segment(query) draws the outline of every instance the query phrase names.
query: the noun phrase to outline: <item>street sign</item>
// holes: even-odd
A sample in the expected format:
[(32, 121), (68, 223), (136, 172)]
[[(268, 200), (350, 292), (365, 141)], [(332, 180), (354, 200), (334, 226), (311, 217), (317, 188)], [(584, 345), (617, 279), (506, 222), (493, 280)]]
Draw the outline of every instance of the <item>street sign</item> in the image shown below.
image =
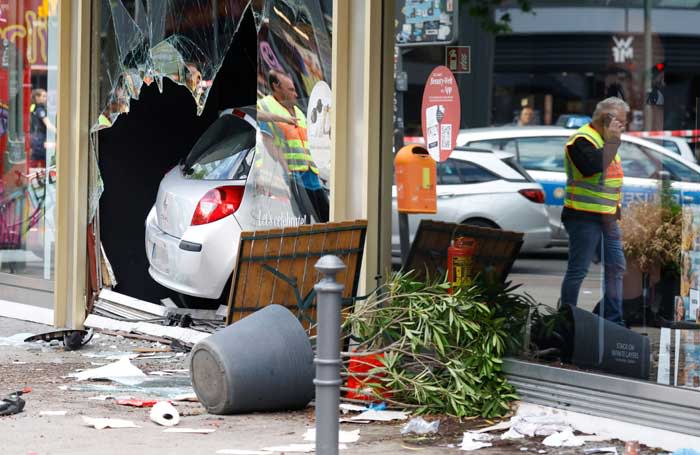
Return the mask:
[(422, 129), (426, 147), (432, 158), (436, 161), (443, 161), (447, 160), (456, 144), (457, 137), (460, 127), (461, 109), (458, 85), (451, 71), (446, 66), (437, 66), (429, 76), (424, 89), (422, 103)]
[(396, 45), (401, 46), (432, 45), (448, 44), (456, 41), (458, 32), (458, 6), (459, 0), (396, 0)]
[(447, 46), (445, 56), (445, 66), (453, 72), (451, 73), (460, 74), (471, 74), (471, 46)]

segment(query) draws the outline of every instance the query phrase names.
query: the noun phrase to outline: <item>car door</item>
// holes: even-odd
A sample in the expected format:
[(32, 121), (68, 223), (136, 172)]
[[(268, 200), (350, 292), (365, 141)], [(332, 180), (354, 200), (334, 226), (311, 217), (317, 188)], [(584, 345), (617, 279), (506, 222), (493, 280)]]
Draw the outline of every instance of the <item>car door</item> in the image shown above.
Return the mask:
[(696, 168), (692, 167), (682, 160), (672, 156), (666, 155), (658, 151), (650, 149), (646, 147), (642, 147), (643, 150), (658, 167), (669, 173), (674, 196), (679, 204), (690, 203), (696, 204), (700, 203), (700, 172)]
[(545, 193), (545, 203), (553, 240), (566, 240), (567, 236), (561, 221), (561, 214), (563, 207), (566, 182), (566, 175), (564, 165), (564, 148), (568, 138), (564, 136), (543, 136), (537, 137), (518, 138), (516, 143), (517, 147), (517, 155), (520, 163), (537, 182), (541, 184)]
[(657, 160), (653, 160), (649, 154), (644, 151), (642, 147), (634, 143), (623, 140), (618, 150), (620, 157), (624, 175), (622, 191), (622, 206), (625, 207), (635, 201), (647, 201), (651, 199), (657, 191), (659, 171), (661, 170), (661, 163)]

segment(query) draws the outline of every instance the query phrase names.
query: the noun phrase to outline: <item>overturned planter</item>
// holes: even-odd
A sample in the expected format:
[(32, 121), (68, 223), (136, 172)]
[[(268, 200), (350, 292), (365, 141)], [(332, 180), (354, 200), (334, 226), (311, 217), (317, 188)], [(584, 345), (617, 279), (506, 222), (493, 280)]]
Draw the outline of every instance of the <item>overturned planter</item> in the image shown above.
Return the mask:
[(295, 316), (287, 309), (279, 305), (270, 305), (235, 323), (217, 332), (196, 344), (191, 353), (190, 370), (193, 387), (200, 401), (211, 414), (231, 414), (258, 411), (292, 410), (304, 408), (314, 396), (314, 374), (313, 353), (308, 336)]

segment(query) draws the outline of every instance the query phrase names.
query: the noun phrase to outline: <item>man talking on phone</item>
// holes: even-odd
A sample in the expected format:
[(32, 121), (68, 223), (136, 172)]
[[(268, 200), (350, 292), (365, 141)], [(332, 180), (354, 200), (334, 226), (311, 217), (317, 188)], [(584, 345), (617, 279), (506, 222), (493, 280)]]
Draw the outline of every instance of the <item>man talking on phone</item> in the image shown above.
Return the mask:
[(604, 265), (604, 293), (602, 304), (597, 309), (600, 316), (620, 325), (624, 325), (622, 310), (622, 281), (626, 266), (618, 223), (621, 214), (620, 207), (623, 172), (618, 151), (630, 108), (625, 101), (611, 96), (598, 103), (593, 114), (592, 121), (577, 130), (565, 145), (565, 166), (567, 179), (562, 221), (569, 237), (569, 251), (567, 269), (561, 288), (561, 304), (576, 306), (581, 285), (586, 275), (597, 248), (601, 248)]

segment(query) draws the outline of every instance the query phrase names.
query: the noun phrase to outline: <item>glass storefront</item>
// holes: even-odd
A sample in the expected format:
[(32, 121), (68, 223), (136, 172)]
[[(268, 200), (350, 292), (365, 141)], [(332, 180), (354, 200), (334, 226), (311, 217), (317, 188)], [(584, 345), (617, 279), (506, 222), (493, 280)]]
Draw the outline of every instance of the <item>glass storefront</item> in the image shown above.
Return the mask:
[(45, 281), (53, 279), (54, 267), (56, 164), (56, 123), (58, 49), (57, 44), (58, 32), (57, 1), (23, 0), (18, 2), (0, 2), (0, 148), (2, 155), (0, 166), (0, 283), (15, 283), (18, 276), (27, 286), (26, 278)]
[[(444, 273), (448, 257), (429, 250), (440, 229), (451, 229), (453, 238), (461, 225), (476, 226), (477, 244), (484, 228), (521, 233), (523, 242), (506, 278), (538, 302), (530, 310), (524, 346), (515, 356), (531, 362), (573, 370), (601, 373), (700, 391), (700, 245), (700, 168), (697, 164), (699, 135), (697, 112), (700, 101), (700, 34), (696, 25), (700, 15), (696, 2), (575, 2), (533, 1), (531, 11), (522, 11), (516, 2), (507, 2), (502, 9), (481, 11), (460, 0), (425, 1), (401, 0), (396, 2), (394, 124), (396, 152), (406, 144), (420, 144), (438, 160), (436, 173), (437, 213), (407, 215), (409, 239), (414, 241), (412, 254), (402, 257), (400, 220), (394, 200), (392, 255), (395, 268), (417, 267), (433, 260), (435, 273)], [(477, 249), (477, 262), (489, 255)], [(428, 220), (450, 223), (441, 228)]]

